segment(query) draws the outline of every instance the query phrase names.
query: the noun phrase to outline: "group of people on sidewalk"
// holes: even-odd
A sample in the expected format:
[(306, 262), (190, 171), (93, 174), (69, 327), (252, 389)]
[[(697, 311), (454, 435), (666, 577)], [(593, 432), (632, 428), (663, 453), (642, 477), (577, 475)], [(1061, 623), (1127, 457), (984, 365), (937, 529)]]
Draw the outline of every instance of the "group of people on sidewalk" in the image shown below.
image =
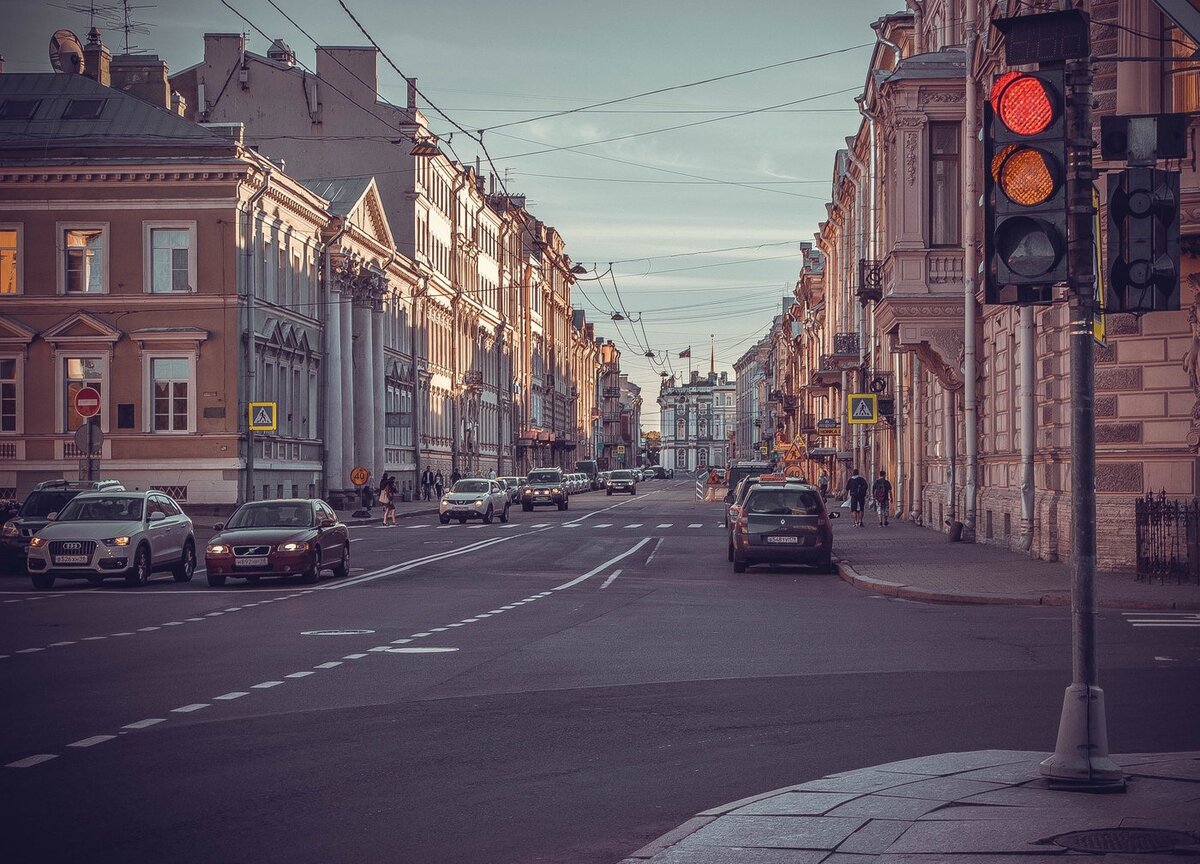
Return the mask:
[[(850, 507), (854, 526), (863, 527), (868, 491), (868, 480), (859, 474), (858, 469), (853, 469), (847, 484), (845, 492)], [(880, 470), (877, 478), (870, 487), (870, 491), (881, 527), (889, 525), (889, 512), (892, 494), (892, 486), (886, 475), (886, 470)]]

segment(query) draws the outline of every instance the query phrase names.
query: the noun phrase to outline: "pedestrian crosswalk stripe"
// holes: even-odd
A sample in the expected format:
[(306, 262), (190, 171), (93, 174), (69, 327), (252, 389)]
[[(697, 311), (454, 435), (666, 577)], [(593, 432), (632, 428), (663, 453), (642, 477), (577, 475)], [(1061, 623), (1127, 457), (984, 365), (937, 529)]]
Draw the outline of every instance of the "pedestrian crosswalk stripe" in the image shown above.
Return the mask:
[(612, 527), (612, 523), (602, 523), (592, 526), (597, 529), (602, 528)]
[(1162, 627), (1185, 628), (1200, 628), (1200, 613), (1145, 612), (1137, 612), (1135, 613), (1123, 613), (1128, 623), (1134, 627)]
[(658, 525), (657, 524), (656, 528), (671, 528), (673, 523), (663, 523)]
[(625, 526), (626, 529), (642, 527), (642, 523), (632, 523)]
[(692, 529), (699, 528), (703, 527), (702, 523), (692, 523), (688, 525), (688, 528)]

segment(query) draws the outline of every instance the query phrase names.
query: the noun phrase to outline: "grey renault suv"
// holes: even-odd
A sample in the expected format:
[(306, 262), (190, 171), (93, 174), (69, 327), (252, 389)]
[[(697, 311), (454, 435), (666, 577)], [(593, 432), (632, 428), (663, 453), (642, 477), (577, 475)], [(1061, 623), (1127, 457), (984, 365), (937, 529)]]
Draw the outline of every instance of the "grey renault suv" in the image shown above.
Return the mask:
[(96, 584), (109, 577), (122, 577), (128, 586), (144, 585), (154, 571), (170, 571), (177, 582), (191, 581), (196, 565), (196, 548), (192, 522), (172, 498), (161, 492), (122, 492), (86, 492), (75, 497), (58, 512), (50, 523), (35, 534), (28, 547), (27, 565), (34, 587), (40, 590), (51, 589), (57, 578), (86, 579)]

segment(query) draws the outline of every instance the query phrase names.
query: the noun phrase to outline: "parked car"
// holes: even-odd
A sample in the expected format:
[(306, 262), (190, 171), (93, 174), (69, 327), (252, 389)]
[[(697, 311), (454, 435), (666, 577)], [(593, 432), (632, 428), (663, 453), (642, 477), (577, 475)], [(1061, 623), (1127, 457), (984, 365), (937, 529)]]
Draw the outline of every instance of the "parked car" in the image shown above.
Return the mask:
[(328, 568), (338, 577), (348, 576), (350, 567), (350, 544), (347, 528), (325, 502), (318, 499), (277, 499), (244, 503), (234, 512), (226, 523), (214, 526), (219, 533), (207, 544), (205, 555), (208, 585), (215, 587), (224, 586), (230, 577), (244, 579), (253, 584), (265, 576), (300, 576), (305, 583), (318, 583), (321, 570)]
[(598, 463), (594, 460), (582, 460), (576, 462), (576, 471), (584, 474), (587, 479), (589, 489), (593, 490), (600, 489)]
[(85, 481), (50, 480), (37, 483), (23, 503), (4, 521), (0, 536), (0, 567), (20, 573), (25, 571), (25, 560), (30, 539), (50, 522), (49, 514), (62, 511), (68, 502), (78, 495), (90, 491), (123, 491), (124, 487), (117, 480)]
[(833, 540), (831, 519), (839, 517), (838, 511), (827, 512), (820, 491), (811, 485), (773, 481), (756, 484), (746, 496), (734, 528), (732, 560), (734, 573), (743, 573), (751, 566), (761, 563), (808, 564), (823, 572), (831, 572)]
[(27, 565), (34, 587), (40, 590), (51, 589), (57, 578), (86, 579), (96, 584), (109, 577), (123, 577), (129, 587), (144, 585), (155, 571), (170, 571), (177, 582), (191, 581), (195, 571), (196, 549), (192, 522), (172, 498), (161, 492), (129, 492), (121, 491), (84, 492), (73, 497), (51, 521), (31, 538), (28, 549)]
[(525, 478), (516, 476), (507, 476), (496, 478), (501, 481), (504, 481), (509, 497), (510, 503), (519, 503), (522, 486), (525, 484)]
[(569, 509), (569, 490), (565, 482), (564, 474), (560, 468), (541, 468), (532, 470), (527, 478), (527, 483), (522, 492), (521, 502), (523, 511), (531, 511), (538, 505), (555, 505), (560, 511)]
[(761, 482), (763, 476), (754, 475), (743, 478), (725, 497), (724, 502), (725, 514), (723, 525), (727, 530), (728, 538), (728, 560), (733, 561), (733, 532), (746, 496), (750, 490)]
[(634, 472), (628, 469), (620, 469), (612, 472), (606, 489), (606, 493), (609, 497), (616, 492), (627, 492), (632, 495), (636, 495), (636, 487), (637, 483)]
[(654, 465), (649, 468), (650, 475), (656, 479), (667, 479), (673, 475), (673, 471), (669, 472), (667, 469), (660, 465)]
[(575, 481), (575, 490), (577, 494), (590, 491), (590, 480), (586, 474), (582, 472), (574, 472), (572, 475)]
[(508, 522), (510, 502), (507, 493), (496, 480), (485, 479), (465, 479), (457, 482), (442, 498), (439, 504), (439, 519), (442, 524), (447, 524), (454, 517), (461, 523), (465, 523), (468, 519), (478, 518), (489, 525), (497, 515), (501, 522)]

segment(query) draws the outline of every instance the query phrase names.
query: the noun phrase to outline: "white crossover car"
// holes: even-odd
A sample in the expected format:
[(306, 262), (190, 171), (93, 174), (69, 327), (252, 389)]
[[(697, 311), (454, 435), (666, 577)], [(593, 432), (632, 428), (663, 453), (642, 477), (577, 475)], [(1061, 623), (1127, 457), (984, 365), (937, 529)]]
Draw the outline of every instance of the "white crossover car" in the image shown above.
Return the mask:
[(465, 523), (468, 519), (479, 518), (485, 523), (491, 523), (496, 516), (503, 522), (508, 522), (508, 518), (510, 502), (506, 491), (495, 480), (483, 479), (465, 479), (457, 482), (442, 498), (439, 505), (439, 519), (442, 524), (446, 524), (454, 517), (461, 523)]
[(129, 586), (144, 585), (154, 571), (170, 571), (178, 583), (192, 580), (196, 565), (196, 548), (192, 523), (175, 500), (163, 493), (115, 491), (80, 494), (67, 503), (48, 525), (37, 532), (29, 543), (27, 565), (34, 587), (40, 590), (50, 589), (58, 578), (83, 579), (98, 583), (106, 578), (122, 577)]

